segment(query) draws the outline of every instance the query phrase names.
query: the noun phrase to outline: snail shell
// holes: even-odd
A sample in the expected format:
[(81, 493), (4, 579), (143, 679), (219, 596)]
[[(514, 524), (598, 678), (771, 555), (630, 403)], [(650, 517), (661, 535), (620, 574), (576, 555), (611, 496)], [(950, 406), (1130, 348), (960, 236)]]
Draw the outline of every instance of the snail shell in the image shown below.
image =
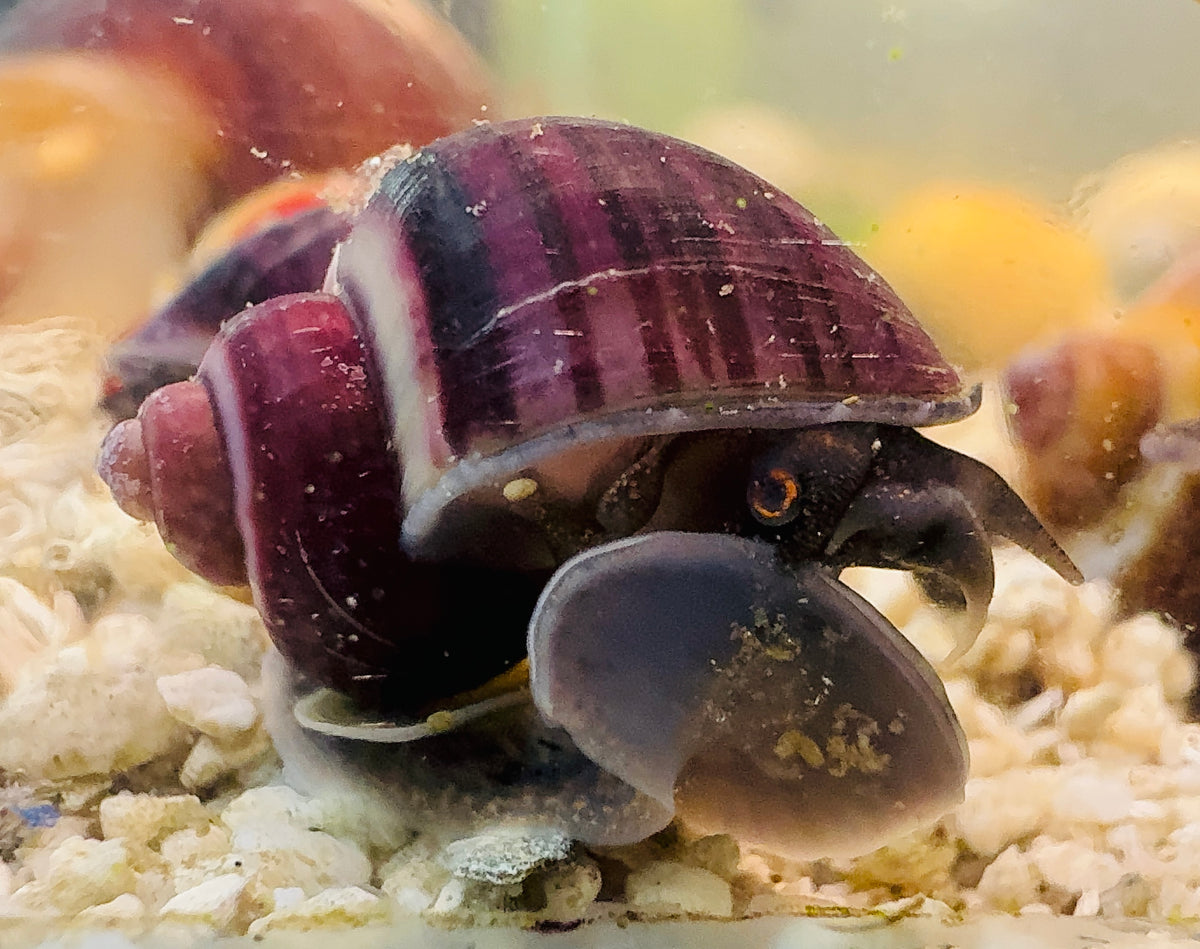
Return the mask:
[(402, 463), (406, 547), (423, 551), (443, 546), (432, 536), (448, 502), (480, 485), (499, 483), (583, 443), (720, 428), (787, 428), (838, 420), (871, 420), (903, 425), (927, 424), (968, 415), (978, 402), (889, 286), (804, 208), (737, 165), (700, 148), (634, 127), (586, 119), (541, 119), (478, 127), (426, 147), (387, 175), (338, 254), (332, 284), (354, 314), (384, 393), (389, 432)]
[[(257, 601), (284, 654), (321, 681), (377, 701), (386, 694), (420, 704), (523, 655), (524, 639), (470, 635), (445, 658), (440, 616), (450, 609), (464, 628), (462, 589), (500, 598), (500, 616), (526, 615), (548, 573), (569, 556), (606, 538), (593, 515), (605, 492), (657, 437), (708, 429), (788, 429), (838, 420), (917, 425), (958, 418), (978, 404), (889, 286), (798, 203), (726, 159), (666, 136), (595, 119), (544, 119), (480, 126), (439, 141), (392, 168), (336, 253), (327, 286), (335, 293), (284, 296), (247, 310), (223, 330), (198, 370), (232, 478), (206, 473), (196, 491), (237, 517), (215, 528), (193, 501), (172, 515), (175, 488), (166, 487), (165, 456), (182, 436), (169, 423), (178, 390), (162, 389), (144, 407), (138, 433), (115, 431), (106, 454), (108, 470), (124, 470), (119, 447), (144, 443), (165, 460), (117, 494), (152, 496), (160, 529), (193, 567), (224, 582), (239, 579), (237, 544), (243, 543)], [(513, 502), (513, 481), (536, 487), (531, 497)], [(422, 660), (454, 672), (431, 675)]]
[(322, 284), (334, 247), (346, 234), (350, 225), (345, 216), (321, 203), (263, 227), (236, 241), (133, 332), (117, 342), (106, 355), (108, 373), (102, 405), (109, 415), (119, 419), (132, 417), (144, 399), (157, 388), (192, 377), (221, 325), (246, 307), (288, 293), (317, 290)]
[[(521, 722), (503, 742), (539, 748), (544, 726), (565, 755), (618, 780), (588, 813), (622, 818), (569, 824), (568, 831), (598, 842), (647, 833), (680, 806), (694, 823), (792, 854), (867, 849), (889, 832), (938, 815), (962, 794), (966, 745), (937, 676), (879, 613), (835, 580), (842, 565), (871, 562), (951, 578), (977, 627), (992, 593), (991, 532), (1009, 535), (1068, 573), (1075, 569), (996, 473), (908, 430), (969, 414), (979, 403), (886, 283), (800, 205), (726, 159), (666, 136), (594, 119), (546, 118), (474, 128), (438, 141), (389, 170), (335, 252), (323, 292), (283, 295), (250, 308), (220, 331), (193, 381), (161, 388), (109, 436), (100, 467), (127, 511), (152, 516), (185, 563), (223, 582), (246, 578), (288, 668), (352, 696), (362, 708), (420, 715), (529, 656), (536, 716), (528, 704), (486, 709)], [(389, 730), (422, 739), (388, 758), (392, 771), (416, 774), (421, 796), (442, 784), (437, 748), (494, 737), (496, 716), (456, 713), (464, 734), (447, 743), (424, 727)], [(309, 735), (318, 759), (333, 753), (347, 774), (380, 774), (376, 729)], [(517, 781), (492, 791), (528, 819), (527, 794), (542, 795), (540, 771), (518, 754)], [(742, 784), (754, 785), (736, 814), (719, 803)], [(819, 832), (852, 817), (859, 835)], [(847, 745), (872, 752), (848, 767)], [(786, 493), (770, 495), (778, 463)]]

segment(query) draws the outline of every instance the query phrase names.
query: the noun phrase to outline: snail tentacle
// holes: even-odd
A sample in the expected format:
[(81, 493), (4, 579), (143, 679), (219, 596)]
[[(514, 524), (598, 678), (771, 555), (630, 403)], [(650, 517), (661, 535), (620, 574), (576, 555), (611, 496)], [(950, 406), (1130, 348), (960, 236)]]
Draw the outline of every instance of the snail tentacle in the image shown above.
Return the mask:
[(924, 590), (942, 605), (957, 608), (962, 614), (955, 657), (967, 652), (984, 626), (994, 587), (994, 568), (990, 536), (966, 498), (955, 488), (937, 484), (922, 488), (896, 483), (875, 483), (864, 490), (853, 500), (829, 542), (826, 561), (844, 566), (869, 566), (910, 570)]

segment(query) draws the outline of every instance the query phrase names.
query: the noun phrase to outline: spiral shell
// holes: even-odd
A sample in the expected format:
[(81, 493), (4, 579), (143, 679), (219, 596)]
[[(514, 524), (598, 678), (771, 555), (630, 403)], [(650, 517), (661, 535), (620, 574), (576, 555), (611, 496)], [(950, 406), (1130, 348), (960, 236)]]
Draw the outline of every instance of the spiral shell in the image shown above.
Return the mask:
[[(545, 118), (478, 127), (433, 143), (388, 173), (338, 254), (332, 278), (357, 321), (385, 393), (390, 432), (402, 461), (409, 542), (421, 534), (447, 496), (461, 494), (480, 482), (502, 480), (581, 441), (714, 428), (777, 428), (839, 420), (870, 420), (915, 426), (968, 415), (978, 403), (890, 287), (811, 213), (748, 171), (694, 145), (625, 125), (586, 119)], [(443, 477), (441, 491), (424, 496)]]

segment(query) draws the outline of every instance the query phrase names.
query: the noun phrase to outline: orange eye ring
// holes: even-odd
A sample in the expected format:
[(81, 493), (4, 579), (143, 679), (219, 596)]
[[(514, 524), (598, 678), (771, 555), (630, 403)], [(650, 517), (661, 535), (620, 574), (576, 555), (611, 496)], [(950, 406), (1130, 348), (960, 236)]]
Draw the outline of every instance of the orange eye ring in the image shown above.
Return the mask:
[(764, 523), (769, 524), (787, 522), (799, 512), (793, 509), (800, 495), (799, 483), (791, 472), (783, 468), (773, 467), (765, 475), (752, 481), (748, 493), (748, 501), (754, 514)]

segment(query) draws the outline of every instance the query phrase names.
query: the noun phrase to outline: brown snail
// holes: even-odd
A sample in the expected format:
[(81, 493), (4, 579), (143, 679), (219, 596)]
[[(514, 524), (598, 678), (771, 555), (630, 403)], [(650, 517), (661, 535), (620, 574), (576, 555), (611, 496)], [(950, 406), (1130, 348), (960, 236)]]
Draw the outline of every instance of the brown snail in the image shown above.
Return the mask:
[(0, 25), (0, 52), (9, 57), (69, 53), (122, 63), (145, 82), (178, 85), (190, 95), (220, 153), (213, 184), (225, 199), (284, 174), (352, 166), (398, 142), (421, 144), (470, 124), (490, 102), (485, 71), (465, 41), (443, 19), (412, 0), (297, 0), (284, 6), (265, 0), (26, 0), (9, 11)]
[[(624, 125), (584, 119), (544, 118), (477, 127), (438, 141), (391, 169), (336, 251), (324, 292), (284, 296), (249, 309), (220, 332), (193, 380), (161, 389), (108, 437), (101, 469), (124, 507), (157, 523), (187, 564), (222, 583), (247, 578), (288, 667), (373, 709), (418, 717), (530, 655), (532, 706), (504, 706), (487, 741), (517, 748), (486, 793), (526, 819), (559, 822), (582, 839), (609, 842), (653, 831), (676, 811), (690, 822), (787, 854), (863, 851), (898, 829), (938, 816), (962, 793), (966, 746), (940, 684), (924, 659), (872, 607), (836, 579), (841, 567), (859, 563), (912, 570), (980, 626), (992, 589), (991, 536), (1012, 538), (1074, 580), (1078, 572), (1011, 489), (988, 467), (923, 439), (908, 427), (959, 419), (979, 404), (885, 282), (797, 203), (738, 166), (681, 141)], [(452, 766), (478, 750), (488, 714), (458, 728), (330, 729), (316, 740), (372, 776), (407, 773), (428, 800)], [(530, 790), (567, 779), (545, 756), (549, 745), (617, 792), (604, 801), (571, 791), (560, 807), (530, 806)], [(419, 738), (395, 749), (388, 765), (373, 740)]]
[(138, 320), (178, 271), (188, 248), (211, 215), (269, 182), (352, 167), (397, 143), (420, 145), (493, 114), (496, 106), (482, 64), (462, 37), (423, 0), (49, 0), (4, 2), (0, 30), (0, 253), (6, 263), (0, 279), (0, 324), (25, 323), (65, 314), (84, 319), (109, 339), (119, 337)]

